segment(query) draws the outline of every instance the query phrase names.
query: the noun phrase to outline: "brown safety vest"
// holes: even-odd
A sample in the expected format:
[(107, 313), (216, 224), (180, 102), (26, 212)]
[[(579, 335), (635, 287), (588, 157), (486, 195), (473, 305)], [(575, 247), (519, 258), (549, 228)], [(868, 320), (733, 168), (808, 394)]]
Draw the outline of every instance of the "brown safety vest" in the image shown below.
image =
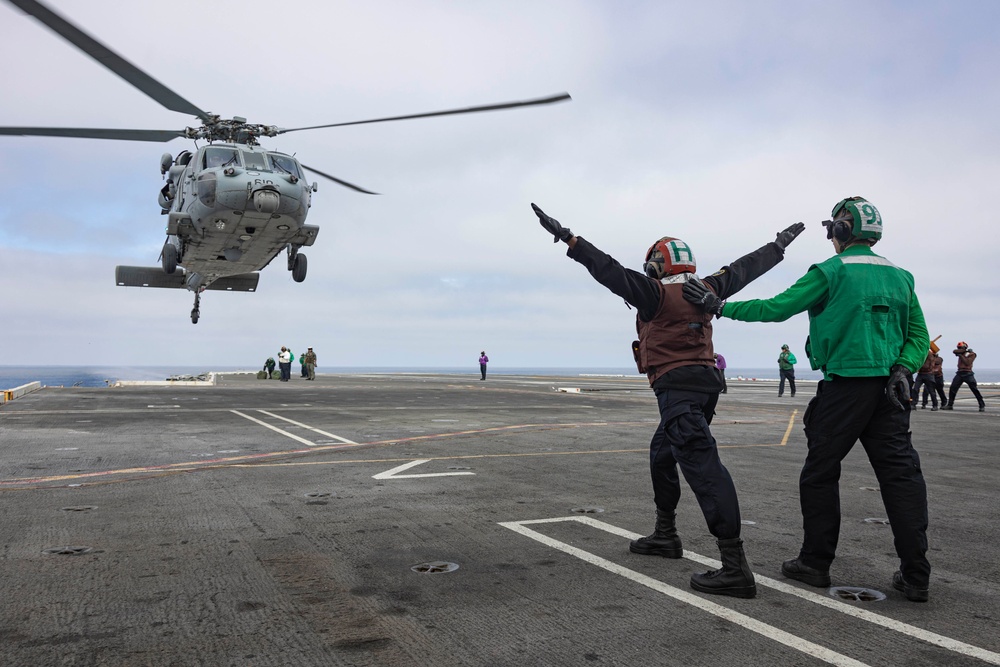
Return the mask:
[(932, 354), (928, 354), (928, 355), (924, 363), (921, 367), (917, 372), (919, 374), (930, 374), (933, 372), (934, 362), (934, 358)]
[(973, 368), (973, 363), (976, 358), (976, 353), (969, 351), (958, 355), (958, 372), (972, 372)]
[(683, 282), (659, 283), (661, 296), (659, 307), (652, 320), (645, 322), (637, 318), (637, 330), (639, 338), (638, 363), (640, 372), (645, 372), (651, 385), (664, 374), (679, 367), (694, 365), (714, 367), (714, 351), (712, 343), (712, 316), (684, 299), (682, 294)]
[(943, 376), (943, 358), (935, 354), (933, 356), (933, 360), (932, 371), (935, 376)]

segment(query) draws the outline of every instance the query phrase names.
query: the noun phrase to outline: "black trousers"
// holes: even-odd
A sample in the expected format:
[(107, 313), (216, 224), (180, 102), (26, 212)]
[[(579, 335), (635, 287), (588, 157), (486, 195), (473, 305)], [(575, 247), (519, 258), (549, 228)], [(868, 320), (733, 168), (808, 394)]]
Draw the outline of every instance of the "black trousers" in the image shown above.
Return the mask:
[(279, 366), (281, 373), (281, 380), (286, 381), (290, 380), (291, 362), (283, 363), (285, 362), (279, 362)]
[(943, 405), (947, 404), (947, 398), (944, 389), (943, 375), (934, 375), (934, 380), (933, 385), (929, 387), (925, 385), (923, 390), (922, 405), (927, 406), (929, 395), (931, 393), (936, 393)]
[(485, 380), (486, 378), (487, 368), (487, 364), (480, 364), (481, 374), (481, 380)]
[(963, 383), (967, 384), (977, 400), (980, 407), (985, 407), (984, 399), (978, 389), (973, 371), (958, 371), (955, 376), (951, 384), (949, 391), (949, 404), (953, 405), (957, 394), (960, 388)]
[(934, 377), (933, 373), (920, 373), (916, 375), (916, 380), (913, 385), (911, 391), (911, 404), (915, 407), (918, 401), (920, 388), (923, 386), (925, 391), (925, 405), (926, 403), (926, 395), (928, 388), (931, 388), (931, 394), (932, 404), (935, 409), (938, 405), (937, 396), (933, 391), (934, 381)]
[(678, 467), (695, 496), (703, 513), (710, 533), (718, 539), (739, 538), (741, 529), (739, 504), (733, 480), (719, 457), (716, 442), (709, 429), (718, 399), (718, 394), (671, 389), (664, 389), (657, 393), (660, 416), (660, 423), (650, 443), (650, 468), (654, 493), (654, 501), (657, 509), (669, 513), (675, 512), (681, 493), (678, 472)]
[(803, 519), (804, 536), (799, 558), (808, 566), (827, 570), (834, 559), (838, 542), (841, 517), (839, 490), (841, 463), (857, 441), (861, 441), (876, 475), (894, 539), (895, 550), (900, 559), (900, 569), (907, 582), (918, 587), (927, 586), (931, 567), (926, 557), (927, 545), (926, 533), (928, 518), (926, 487), (921, 471), (919, 457), (912, 445), (909, 428), (910, 405), (903, 412), (893, 406), (885, 396), (886, 377), (852, 378), (835, 377), (832, 381), (819, 381), (816, 395), (810, 402), (803, 419), (807, 438), (808, 455), (800, 476), (800, 501)]
[(793, 397), (796, 392), (794, 369), (779, 369), (780, 379), (779, 389), (778, 393), (779, 397), (783, 395), (786, 379), (788, 380), (791, 394)]

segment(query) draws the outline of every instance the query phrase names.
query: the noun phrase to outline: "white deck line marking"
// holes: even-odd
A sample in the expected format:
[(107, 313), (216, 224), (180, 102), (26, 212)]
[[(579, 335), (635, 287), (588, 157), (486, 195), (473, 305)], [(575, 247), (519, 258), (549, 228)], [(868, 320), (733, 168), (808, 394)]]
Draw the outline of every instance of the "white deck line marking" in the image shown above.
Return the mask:
[(257, 410), (257, 412), (285, 421), (339, 441), (344, 443), (357, 445), (358, 443), (342, 437), (321, 430), (293, 420), (264, 410)]
[[(694, 594), (667, 584), (541, 534), (522, 525), (528, 523), (539, 523), (553, 520), (502, 522), (498, 524), (551, 547), (630, 580), (740, 626), (767, 638), (833, 665), (844, 667), (867, 667), (866, 664), (799, 637), (751, 617), (702, 598)], [(567, 520), (575, 520), (574, 516)]]
[(299, 436), (273, 426), (263, 421), (250, 416), (236, 410), (229, 410), (233, 413), (258, 424), (302, 443), (308, 446), (314, 447), (319, 445)]
[(428, 462), (434, 459), (423, 459), (409, 462), (386, 471), (373, 475), (373, 479), (401, 479), (448, 476), (465, 475), (473, 475), (476, 473), (467, 472), (431, 473), (419, 474), (401, 475), (396, 473), (398, 473)]
[[(828, 608), (925, 642), (996, 665), (1000, 665), (1000, 654), (948, 637), (862, 609), (841, 602), (829, 596), (816, 593), (755, 573), (756, 584), (795, 596)], [(628, 531), (590, 517), (580, 516), (515, 522), (520, 524), (545, 523), (564, 521), (576, 521), (607, 532), (632, 540), (640, 538), (641, 534)], [(684, 557), (712, 568), (719, 568), (722, 564), (717, 560), (702, 556), (685, 549)]]

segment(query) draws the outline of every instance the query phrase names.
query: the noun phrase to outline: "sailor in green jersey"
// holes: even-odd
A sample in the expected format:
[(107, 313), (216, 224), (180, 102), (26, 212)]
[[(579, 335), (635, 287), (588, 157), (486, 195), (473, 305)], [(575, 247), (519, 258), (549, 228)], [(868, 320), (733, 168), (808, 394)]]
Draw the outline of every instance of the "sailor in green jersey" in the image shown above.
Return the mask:
[(786, 379), (789, 383), (792, 398), (795, 396), (796, 388), (794, 370), (794, 365), (797, 361), (793, 353), (791, 353), (788, 344), (783, 344), (778, 359), (780, 381), (778, 391), (779, 398), (783, 395)]
[(825, 225), (837, 255), (812, 267), (790, 288), (770, 299), (726, 303), (693, 281), (685, 285), (684, 298), (719, 316), (745, 321), (783, 321), (800, 312), (808, 311), (810, 326), (806, 349), (812, 368), (823, 370), (824, 377), (803, 418), (808, 450), (799, 485), (804, 535), (799, 557), (783, 563), (781, 569), (786, 576), (820, 588), (831, 585), (829, 569), (835, 557), (840, 525), (839, 479), (841, 462), (859, 438), (877, 476), (901, 565), (891, 584), (911, 601), (927, 601), (930, 565), (926, 557), (928, 516), (925, 483), (909, 431), (911, 374), (922, 366), (930, 342), (925, 320), (915, 292), (912, 275), (871, 250), (882, 234), (882, 219), (876, 207), (859, 196), (839, 201)]

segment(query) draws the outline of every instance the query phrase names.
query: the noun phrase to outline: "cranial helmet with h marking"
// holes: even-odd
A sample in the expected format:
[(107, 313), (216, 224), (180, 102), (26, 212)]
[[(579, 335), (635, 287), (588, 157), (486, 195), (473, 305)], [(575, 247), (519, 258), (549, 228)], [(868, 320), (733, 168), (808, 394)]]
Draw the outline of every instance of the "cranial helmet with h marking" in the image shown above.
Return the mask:
[(663, 237), (654, 243), (647, 251), (643, 268), (648, 277), (659, 279), (665, 276), (696, 271), (696, 261), (693, 253), (685, 242), (672, 237)]

